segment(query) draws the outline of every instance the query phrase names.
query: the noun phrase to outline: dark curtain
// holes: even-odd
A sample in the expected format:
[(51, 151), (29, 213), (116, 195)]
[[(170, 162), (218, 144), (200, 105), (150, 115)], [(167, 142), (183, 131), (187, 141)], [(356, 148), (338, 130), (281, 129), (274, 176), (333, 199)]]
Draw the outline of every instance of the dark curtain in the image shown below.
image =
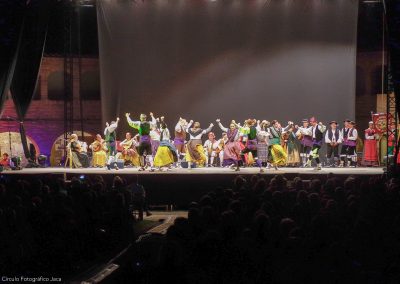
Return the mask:
[(5, 102), (10, 85), (16, 61), (16, 52), (18, 44), (26, 3), (26, 1), (10, 0), (1, 0), (0, 5), (1, 18), (0, 21), (0, 118), (2, 115), (4, 102)]
[[(315, 116), (322, 122), (347, 118), (353, 119), (355, 115), (356, 52), (358, 1), (313, 1), (309, 0), (265, 1), (199, 1), (195, 0), (177, 1), (155, 0), (151, 1), (97, 0), (96, 4), (97, 10), (102, 115), (104, 122), (132, 112), (132, 118), (137, 119), (140, 113), (152, 112), (158, 116), (164, 115), (168, 125), (174, 125), (180, 116), (201, 122), (205, 126), (219, 117), (225, 125), (231, 120), (242, 121), (250, 117), (270, 120), (277, 119), (285, 123), (288, 119), (300, 122), (306, 116)], [(125, 122), (118, 127), (121, 132), (130, 128)], [(218, 127), (213, 130), (220, 136)]]
[(37, 82), (38, 76), (46, 38), (49, 12), (51, 11), (50, 0), (32, 0), (27, 3), (17, 49), (15, 68), (10, 88), (12, 96), (20, 123), (20, 128), (21, 140), (26, 158), (30, 158), (30, 154), (28, 146), (23, 122), (32, 99)]

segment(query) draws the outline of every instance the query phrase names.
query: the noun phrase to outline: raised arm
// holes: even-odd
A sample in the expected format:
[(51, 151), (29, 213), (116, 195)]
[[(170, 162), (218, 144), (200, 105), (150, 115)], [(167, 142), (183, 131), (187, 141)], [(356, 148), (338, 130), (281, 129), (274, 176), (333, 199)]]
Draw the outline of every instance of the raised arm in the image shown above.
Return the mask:
[(128, 121), (129, 126), (133, 127), (131, 128), (139, 129), (140, 125), (140, 121), (132, 121), (130, 118), (130, 114), (128, 113), (126, 113), (127, 123)]
[(325, 132), (327, 127), (326, 126), (321, 123), (323, 122), (321, 122), (318, 124), (321, 132), (324, 133)]
[(294, 126), (293, 122), (289, 121), (287, 126), (286, 127), (282, 129), (282, 133), (285, 133), (289, 131), (292, 126)]
[(183, 132), (182, 131), (182, 127), (183, 128), (180, 122), (180, 121), (176, 124), (175, 129), (175, 131), (179, 133)]
[(228, 130), (229, 129), (225, 127), (221, 124), (220, 119), (217, 119), (216, 121), (218, 124), (220, 128), (223, 132), (227, 132)]
[(260, 124), (260, 120), (257, 120), (257, 122), (256, 129), (257, 133), (261, 131), (262, 130)]
[(109, 124), (110, 123), (106, 122), (106, 128), (104, 130), (104, 136), (106, 136), (108, 131)]
[(151, 121), (150, 122), (151, 127), (157, 127), (157, 120), (154, 116), (152, 112), (150, 112)]
[(215, 124), (210, 123), (209, 127), (201, 132), (203, 133), (201, 134), (205, 134), (209, 132), (210, 132), (214, 125)]
[(192, 121), (191, 119), (187, 126), (185, 130), (188, 134), (189, 130), (193, 123), (193, 119)]
[(108, 131), (111, 132), (115, 131), (118, 126), (119, 118), (119, 116), (116, 120), (116, 122), (109, 125), (108, 127)]

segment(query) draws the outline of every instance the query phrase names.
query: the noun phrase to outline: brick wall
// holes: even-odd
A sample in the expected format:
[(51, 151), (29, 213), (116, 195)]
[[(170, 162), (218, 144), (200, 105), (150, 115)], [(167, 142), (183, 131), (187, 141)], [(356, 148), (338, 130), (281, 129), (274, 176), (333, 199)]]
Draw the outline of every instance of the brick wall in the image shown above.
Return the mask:
[[(40, 100), (33, 100), (27, 113), (25, 124), (25, 128), (28, 135), (38, 144), (41, 153), (49, 156), (51, 152), (51, 148), (56, 138), (63, 134), (64, 130), (64, 105), (63, 101), (53, 100), (48, 100), (48, 76), (52, 73), (58, 71), (63, 71), (63, 58), (51, 57), (44, 57), (40, 69), (40, 81), (37, 83), (40, 84)], [(83, 110), (82, 114), (84, 131), (95, 134), (102, 131), (101, 120), (101, 100), (83, 100)], [(19, 126), (18, 122), (12, 121), (7, 121), (7, 117), (17, 118), (14, 105), (12, 100), (8, 99), (5, 103), (2, 119), (0, 122), (0, 132), (5, 132), (9, 130), (19, 132)], [(80, 122), (79, 103), (79, 83), (78, 60), (74, 60), (73, 88), (74, 102), (74, 129), (81, 130)], [(92, 58), (84, 58), (82, 61), (82, 73), (89, 71), (98, 69), (98, 59)]]

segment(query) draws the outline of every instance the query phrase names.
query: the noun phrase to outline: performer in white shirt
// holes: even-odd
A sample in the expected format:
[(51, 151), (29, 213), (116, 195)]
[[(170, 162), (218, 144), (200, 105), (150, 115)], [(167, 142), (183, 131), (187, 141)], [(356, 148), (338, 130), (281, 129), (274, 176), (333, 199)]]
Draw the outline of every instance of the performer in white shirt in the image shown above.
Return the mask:
[[(269, 139), (271, 135), (268, 131), (268, 128), (270, 124), (268, 121), (264, 120), (262, 122), (258, 121), (257, 124), (257, 155), (259, 163), (261, 163), (262, 166), (266, 166), (267, 170), (269, 168), (268, 161), (268, 155)], [(259, 172), (263, 172), (262, 168)]]
[[(326, 156), (329, 168), (330, 167), (334, 167), (338, 166), (339, 160), (339, 146), (342, 142), (342, 140), (343, 140), (341, 131), (337, 128), (337, 124), (338, 125), (336, 121), (331, 121), (330, 124), (331, 129), (328, 129), (325, 135), (325, 142), (327, 146), (327, 154)], [(332, 155), (333, 157), (333, 162), (332, 159)]]
[(348, 166), (353, 167), (355, 167), (357, 163), (356, 145), (358, 136), (357, 130), (354, 128), (355, 122), (348, 119), (344, 120), (345, 126), (342, 130), (342, 135), (343, 139), (341, 153), (341, 158), (340, 167)]
[(178, 164), (183, 157), (185, 153), (185, 142), (187, 134), (186, 131), (187, 127), (187, 123), (186, 119), (180, 118), (178, 122), (175, 127), (174, 132), (175, 136), (174, 137), (174, 142), (173, 142), (178, 154)]
[[(151, 129), (149, 134), (151, 139), (152, 155), (154, 157), (160, 144), (160, 130), (157, 124), (158, 121), (159, 123), (159, 118), (157, 118), (156, 121), (156, 123), (151, 126)], [(161, 117), (162, 120), (165, 117)]]
[(317, 164), (316, 170), (321, 170), (321, 163), (319, 157), (319, 151), (322, 145), (323, 139), (323, 134), (326, 130), (326, 126), (322, 124), (322, 122), (318, 123), (314, 116), (310, 120), (311, 125), (312, 129), (312, 137), (313, 145), (306, 167), (311, 167), (312, 158), (313, 160), (314, 158)]
[(206, 159), (206, 164), (208, 167), (217, 165), (213, 162), (215, 162), (216, 158), (219, 158), (218, 165), (220, 166), (222, 165), (223, 157), (223, 152), (221, 148), (220, 147), (220, 140), (216, 140), (215, 138), (215, 134), (213, 132), (209, 132), (208, 135), (208, 141), (207, 139), (203, 146), (205, 151)]
[(297, 130), (295, 134), (297, 138), (300, 142), (300, 156), (303, 168), (305, 166), (309, 157), (310, 152), (313, 145), (311, 129), (308, 119), (303, 119), (302, 122), (302, 126), (295, 126), (295, 130), (296, 128)]
[(106, 145), (109, 151), (108, 154), (110, 156), (115, 156), (116, 152), (116, 144), (115, 146), (116, 140), (116, 129), (118, 126), (119, 118), (117, 118), (116, 121), (111, 121), (111, 123), (106, 122), (106, 127), (104, 131), (105, 140), (107, 145)]

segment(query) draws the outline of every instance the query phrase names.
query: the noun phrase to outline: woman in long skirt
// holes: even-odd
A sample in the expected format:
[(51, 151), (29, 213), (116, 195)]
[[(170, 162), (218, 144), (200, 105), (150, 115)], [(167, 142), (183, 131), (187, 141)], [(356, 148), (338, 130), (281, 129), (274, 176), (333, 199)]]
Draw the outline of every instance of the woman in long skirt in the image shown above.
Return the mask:
[(374, 128), (374, 124), (371, 120), (369, 123), (369, 128), (365, 130), (364, 152), (363, 159), (363, 164), (366, 166), (377, 166), (378, 164), (377, 146), (376, 131)]
[(170, 133), (165, 122), (163, 116), (161, 119), (161, 123), (160, 128), (161, 126), (160, 141), (161, 141), (156, 153), (154, 160), (154, 165), (160, 170), (164, 167), (168, 167), (169, 170), (171, 166), (171, 165), (177, 161), (178, 159), (177, 151), (175, 147), (170, 141)]
[(223, 166), (234, 166), (235, 171), (239, 171), (239, 162), (241, 159), (241, 151), (239, 141), (239, 132), (234, 122), (231, 123), (229, 129), (225, 127), (221, 124), (220, 119), (215, 120), (218, 124), (221, 130), (227, 133), (227, 140), (224, 147), (223, 164)]

